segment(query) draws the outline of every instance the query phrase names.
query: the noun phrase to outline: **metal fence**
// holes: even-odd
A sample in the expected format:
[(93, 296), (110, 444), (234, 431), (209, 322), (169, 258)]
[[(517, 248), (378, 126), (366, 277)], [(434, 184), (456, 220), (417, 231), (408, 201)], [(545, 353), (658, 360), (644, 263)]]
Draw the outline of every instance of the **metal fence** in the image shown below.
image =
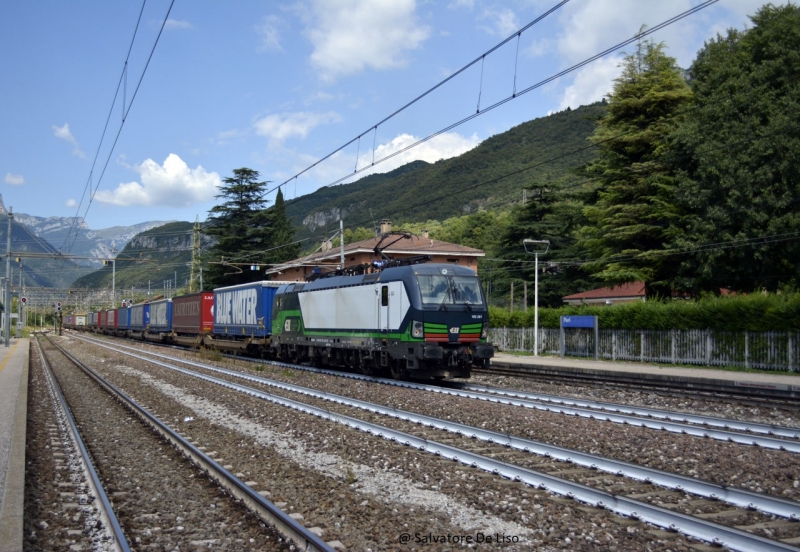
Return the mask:
[[(800, 332), (729, 332), (709, 330), (675, 330), (667, 331), (599, 329), (598, 346), (599, 358), (611, 360), (721, 366), (735, 366), (758, 369), (786, 371), (800, 371)], [(533, 352), (534, 342), (533, 328), (490, 328), (489, 340), (501, 350)], [(594, 358), (595, 345), (594, 331), (590, 329), (566, 329), (565, 334), (565, 355)], [(556, 328), (539, 328), (539, 354), (560, 354), (560, 331)]]

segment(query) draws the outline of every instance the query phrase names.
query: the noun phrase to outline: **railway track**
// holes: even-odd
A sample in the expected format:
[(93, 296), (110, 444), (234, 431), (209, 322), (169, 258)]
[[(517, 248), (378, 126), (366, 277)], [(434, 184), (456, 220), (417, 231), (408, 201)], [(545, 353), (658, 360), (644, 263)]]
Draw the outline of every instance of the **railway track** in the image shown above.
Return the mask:
[(214, 456), (203, 451), (91, 369), (49, 339), (41, 349), (43, 362), (54, 366), (55, 379), (64, 388), (64, 394), (78, 422), (77, 427), (91, 438), (89, 448), (106, 487), (113, 489), (109, 503), (114, 503), (121, 529), (135, 547), (153, 546), (167, 548), (185, 546), (235, 550), (246, 546), (269, 550), (289, 550), (292, 543), (304, 550), (330, 551), (334, 548), (222, 466)]
[(501, 376), (522, 378), (551, 383), (560, 382), (571, 384), (578, 382), (590, 384), (601, 384), (621, 389), (638, 391), (645, 390), (662, 393), (674, 397), (701, 397), (706, 400), (727, 402), (733, 400), (746, 405), (764, 407), (778, 407), (800, 411), (800, 384), (793, 389), (731, 385), (720, 387), (719, 382), (711, 383), (694, 380), (691, 383), (647, 380), (634, 374), (622, 374), (603, 372), (590, 373), (578, 371), (569, 371), (541, 366), (522, 367), (500, 366), (493, 366), (489, 369), (473, 369), (473, 373), (491, 376)]
[[(387, 385), (508, 405), (626, 425), (634, 425), (657, 431), (664, 431), (697, 437), (791, 452), (800, 454), (800, 429), (726, 419), (715, 417), (583, 400), (459, 383), (443, 386), (373, 377), (270, 361), (270, 364)], [(166, 355), (141, 351), (151, 356), (175, 359)], [(97, 344), (104, 344), (100, 340), (93, 340)]]
[[(116, 346), (100, 344), (105, 347), (176, 372), (351, 427), (483, 470), (494, 475), (517, 481), (668, 529), (735, 549), (787, 550), (800, 541), (800, 524), (795, 521), (800, 515), (800, 506), (795, 502), (729, 488), (702, 481), (547, 445), (445, 420), (417, 414), (302, 387), (182, 359), (168, 359), (214, 374), (208, 375), (152, 358), (167, 356), (151, 353), (147, 356)], [(272, 388), (268, 392), (234, 382), (243, 379), (256, 386)], [(392, 417), (391, 423), (378, 424), (387, 417)], [(763, 534), (779, 540), (763, 539)], [(442, 439), (443, 430), (449, 434)]]

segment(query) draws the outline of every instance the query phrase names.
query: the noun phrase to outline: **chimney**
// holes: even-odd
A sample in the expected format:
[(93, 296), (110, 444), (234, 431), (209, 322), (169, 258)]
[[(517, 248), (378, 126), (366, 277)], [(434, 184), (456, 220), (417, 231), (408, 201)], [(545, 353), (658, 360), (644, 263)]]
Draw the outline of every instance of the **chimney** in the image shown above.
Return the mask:
[(330, 251), (332, 248), (332, 242), (329, 240), (327, 240), (322, 243), (322, 250), (323, 252)]
[(390, 233), (392, 229), (390, 220), (388, 219), (384, 219), (381, 221), (380, 230), (381, 234), (385, 234)]
[(429, 238), (429, 234), (428, 230), (425, 229), (421, 231), (421, 236), (423, 239), (427, 239)]

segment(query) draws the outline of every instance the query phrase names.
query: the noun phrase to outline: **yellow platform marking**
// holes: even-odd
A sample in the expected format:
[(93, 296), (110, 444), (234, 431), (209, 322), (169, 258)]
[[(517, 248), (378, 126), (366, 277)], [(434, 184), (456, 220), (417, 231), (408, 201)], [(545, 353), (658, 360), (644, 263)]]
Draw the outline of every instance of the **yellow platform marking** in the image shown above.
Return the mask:
[(3, 370), (6, 364), (10, 358), (21, 341), (19, 339), (16, 344), (12, 347), (8, 354), (0, 366), (0, 372)]

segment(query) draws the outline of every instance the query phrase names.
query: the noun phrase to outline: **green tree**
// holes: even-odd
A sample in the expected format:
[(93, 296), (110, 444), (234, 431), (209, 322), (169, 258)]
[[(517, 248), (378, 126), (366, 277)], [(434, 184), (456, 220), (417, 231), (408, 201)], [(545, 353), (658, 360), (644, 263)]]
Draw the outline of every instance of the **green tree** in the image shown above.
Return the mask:
[(686, 210), (685, 233), (676, 240), (676, 246), (695, 251), (681, 262), (680, 273), (687, 288), (717, 292), (722, 286), (741, 291), (772, 290), (795, 286), (800, 269), (800, 208), (800, 86), (800, 7), (790, 4), (780, 7), (765, 5), (752, 17), (753, 27), (745, 31), (729, 30), (726, 35), (707, 42), (690, 69), (697, 106), (675, 134), (675, 147), (680, 166), (679, 196), (682, 208)]
[(589, 250), (595, 261), (585, 266), (594, 276), (611, 284), (642, 280), (646, 282), (649, 294), (670, 292), (674, 271), (671, 262), (661, 254), (675, 238), (680, 217), (674, 198), (675, 182), (669, 161), (668, 136), (675, 130), (692, 98), (692, 93), (674, 59), (664, 54), (664, 45), (648, 41), (638, 43), (636, 52), (625, 57), (622, 74), (615, 81), (613, 90), (608, 96), (607, 115), (601, 119), (591, 140), (600, 148), (599, 158), (588, 167), (588, 174), (596, 176), (599, 182), (596, 203), (584, 208), (589, 224), (581, 230), (581, 244)]
[(295, 231), (291, 220), (287, 218), (285, 203), (281, 189), (279, 187), (274, 205), (268, 212), (271, 224), (269, 246), (269, 250), (259, 259), (267, 263), (274, 264), (286, 262), (294, 259), (298, 257), (300, 253), (300, 243), (293, 243)]
[(205, 232), (217, 239), (217, 243), (206, 257), (210, 263), (207, 281), (210, 288), (256, 281), (262, 278), (261, 272), (251, 271), (248, 266), (238, 267), (233, 265), (219, 264), (223, 261), (231, 263), (246, 263), (259, 261), (256, 255), (268, 249), (271, 236), (271, 218), (265, 208), (268, 202), (264, 197), (268, 181), (259, 181), (259, 172), (248, 168), (242, 168), (233, 170), (233, 176), (225, 178), (216, 198), (225, 200), (210, 210)]
[[(549, 252), (539, 255), (539, 306), (555, 307), (562, 306), (562, 296), (596, 287), (597, 282), (593, 280), (577, 265), (569, 261), (586, 257), (575, 237), (579, 228), (587, 222), (583, 214), (584, 204), (577, 195), (555, 190), (547, 186), (537, 184), (531, 187), (528, 203), (514, 210), (500, 237), (498, 256), (502, 259), (495, 271), (504, 275), (494, 279), (496, 288), (502, 295), (510, 291), (510, 280), (535, 282), (534, 255), (524, 249), (523, 243), (524, 239), (546, 240), (550, 242)], [(529, 304), (534, 304), (532, 288), (529, 292)], [(521, 288), (517, 287), (516, 298), (521, 297)]]

